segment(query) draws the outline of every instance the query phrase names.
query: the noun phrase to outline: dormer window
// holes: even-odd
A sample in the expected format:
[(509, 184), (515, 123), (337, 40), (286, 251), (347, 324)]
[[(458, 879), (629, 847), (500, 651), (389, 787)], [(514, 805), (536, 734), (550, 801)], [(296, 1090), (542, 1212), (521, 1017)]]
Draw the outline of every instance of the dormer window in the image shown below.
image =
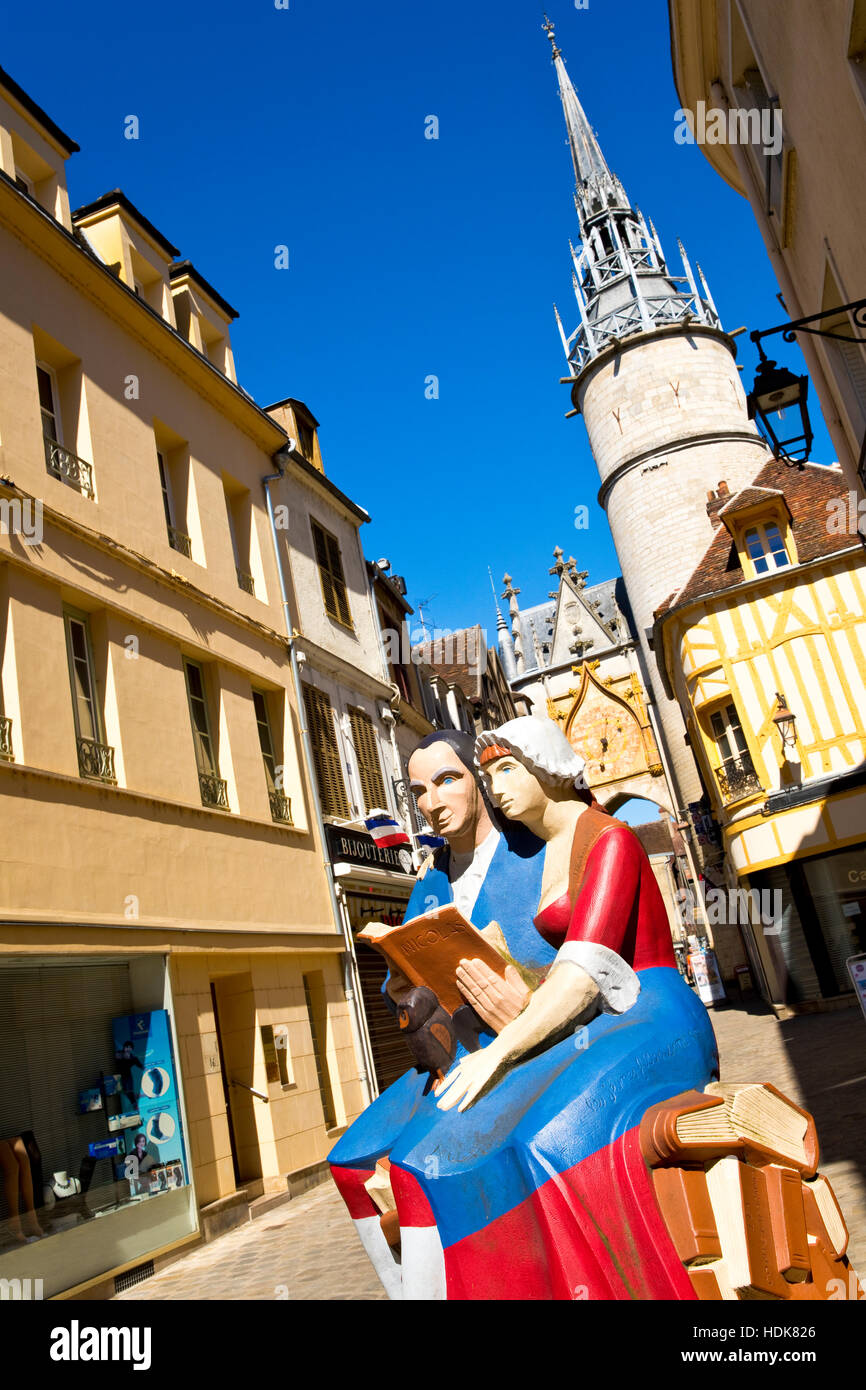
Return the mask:
[(763, 525), (752, 527), (745, 531), (744, 542), (757, 574), (769, 573), (772, 569), (785, 567), (791, 562), (782, 533), (776, 523), (768, 523)]
[(299, 447), (301, 452), (308, 461), (312, 462), (314, 458), (314, 433), (312, 427), (297, 414), (297, 422)]

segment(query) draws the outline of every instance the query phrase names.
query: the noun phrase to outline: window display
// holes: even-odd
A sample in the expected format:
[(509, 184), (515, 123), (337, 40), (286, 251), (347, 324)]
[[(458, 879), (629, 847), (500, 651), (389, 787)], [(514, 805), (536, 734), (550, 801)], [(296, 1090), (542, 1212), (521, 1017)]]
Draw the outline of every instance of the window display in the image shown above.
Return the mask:
[(46, 1297), (190, 1233), (197, 1226), (168, 1009), (135, 1010), (135, 1005), (167, 1001), (165, 958), (84, 962), (44, 958), (0, 969), (0, 1049), (8, 1060), (0, 1075), (0, 1277), (16, 1276), (20, 1261), (26, 1261), (28, 1275), (46, 1273)]

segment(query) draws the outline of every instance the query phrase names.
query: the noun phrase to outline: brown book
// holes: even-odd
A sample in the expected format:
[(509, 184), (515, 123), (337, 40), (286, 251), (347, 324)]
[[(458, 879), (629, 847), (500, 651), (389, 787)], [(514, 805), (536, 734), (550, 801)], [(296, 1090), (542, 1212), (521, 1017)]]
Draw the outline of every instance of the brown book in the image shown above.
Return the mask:
[(810, 1255), (804, 1208), (803, 1185), (800, 1173), (790, 1168), (768, 1165), (762, 1169), (766, 1183), (777, 1263), (784, 1278), (790, 1283), (800, 1283), (808, 1278), (810, 1270)]
[[(694, 1090), (682, 1093), (647, 1110), (640, 1125), (640, 1140), (643, 1156), (650, 1166), (687, 1163), (696, 1164), (712, 1160), (729, 1153), (736, 1154), (743, 1144), (727, 1122), (723, 1098)], [(679, 1122), (685, 1117), (703, 1119), (706, 1111), (707, 1123), (693, 1135), (684, 1137)]]
[(653, 1175), (655, 1192), (669, 1231), (680, 1259), (686, 1264), (701, 1263), (721, 1259), (722, 1251), (707, 1185), (706, 1175), (703, 1171), (678, 1168), (658, 1168)]
[(845, 1254), (848, 1244), (849, 1234), (832, 1186), (824, 1176), (820, 1175), (813, 1181), (804, 1183), (802, 1188), (805, 1213), (805, 1223), (809, 1237), (817, 1239), (822, 1243), (830, 1254), (841, 1256)]
[(389, 927), (380, 923), (371, 923), (358, 933), (359, 938), (381, 952), (391, 966), (402, 973), (413, 985), (428, 987), (436, 994), (442, 1007), (452, 1014), (468, 1002), (455, 982), (458, 963), (463, 959), (482, 960), (499, 978), (504, 978), (508, 962), (462, 914), (452, 902), (395, 927)]
[(691, 1265), (688, 1270), (690, 1279), (699, 1300), (706, 1301), (736, 1300), (736, 1295), (727, 1281), (724, 1260), (703, 1264)]
[(712, 1164), (707, 1173), (708, 1187), (728, 1275), (732, 1287), (740, 1299), (783, 1299), (789, 1297), (791, 1285), (784, 1280), (778, 1267), (766, 1180), (763, 1170), (732, 1157), (725, 1157)]

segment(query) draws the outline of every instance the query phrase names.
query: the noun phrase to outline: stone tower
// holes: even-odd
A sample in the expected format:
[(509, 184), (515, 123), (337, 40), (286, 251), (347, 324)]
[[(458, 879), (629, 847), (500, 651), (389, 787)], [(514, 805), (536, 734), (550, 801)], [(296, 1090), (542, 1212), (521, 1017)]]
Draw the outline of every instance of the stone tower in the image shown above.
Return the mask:
[(707, 549), (714, 534), (706, 512), (707, 496), (724, 479), (733, 491), (750, 483), (770, 455), (749, 417), (731, 338), (725, 333), (700, 267), (697, 280), (680, 242), (683, 276), (670, 271), (656, 229), (632, 206), (620, 180), (610, 171), (570, 80), (551, 26), (547, 22), (575, 172), (580, 245), (572, 248), (573, 284), (579, 315), (578, 327), (567, 337), (557, 311), (575, 412), (583, 415), (601, 482), (599, 501), (606, 512), (641, 647), (646, 677), (660, 721), (680, 807), (700, 797), (701, 789), (679, 707), (666, 699), (649, 642), (655, 609), (687, 580)]

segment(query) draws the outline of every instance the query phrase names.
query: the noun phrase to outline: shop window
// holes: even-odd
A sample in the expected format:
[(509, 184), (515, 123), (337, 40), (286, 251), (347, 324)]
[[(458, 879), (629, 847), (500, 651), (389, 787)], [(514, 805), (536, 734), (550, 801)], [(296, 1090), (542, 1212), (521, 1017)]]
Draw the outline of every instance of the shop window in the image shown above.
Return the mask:
[(349, 712), (350, 726), (358, 764), (362, 796), (364, 803), (363, 809), (368, 812), (375, 808), (386, 809), (385, 790), (380, 767), (375, 729), (372, 720), (364, 711), (352, 708)]
[(325, 608), (328, 615), (346, 627), (353, 627), (339, 544), (336, 538), (322, 527), (315, 520), (311, 520), (316, 562), (319, 572)]
[(89, 617), (85, 614), (69, 610), (64, 613), (69, 672), (71, 685), (79, 770), (81, 777), (115, 784), (114, 748), (106, 744), (100, 699), (98, 695), (91, 640)]
[(283, 794), (282, 767), (277, 765), (274, 753), (274, 743), (268, 706), (268, 698), (265, 692), (253, 690), (252, 695), (261, 752), (263, 761), (272, 817), (275, 821), (292, 824), (290, 799)]
[(220, 777), (212, 734), (208, 695), (203, 666), (185, 659), (184, 664), (192, 729), (201, 795), (203, 805), (220, 809), (229, 809), (226, 781)]
[(311, 1031), (315, 1064), (325, 1126), (329, 1129), (336, 1127), (337, 1120), (327, 1052), (328, 1025), (326, 992), (323, 973), (319, 971), (303, 976), (303, 984)]
[(340, 818), (348, 818), (350, 813), (331, 705), (327, 696), (312, 685), (304, 684), (304, 700), (309, 734), (312, 748), (321, 807), (323, 814)]
[(37, 1279), (46, 1299), (122, 1264), (129, 1264), (193, 1232), (196, 1222), (169, 1015), (164, 1009), (165, 967), (163, 958), (78, 960), (56, 957), (5, 958), (0, 974), (0, 1177), (0, 1280)]
[(784, 539), (778, 526), (774, 523), (769, 523), (750, 528), (745, 532), (744, 541), (749, 556), (757, 574), (769, 573), (772, 569), (788, 566), (790, 560)]

